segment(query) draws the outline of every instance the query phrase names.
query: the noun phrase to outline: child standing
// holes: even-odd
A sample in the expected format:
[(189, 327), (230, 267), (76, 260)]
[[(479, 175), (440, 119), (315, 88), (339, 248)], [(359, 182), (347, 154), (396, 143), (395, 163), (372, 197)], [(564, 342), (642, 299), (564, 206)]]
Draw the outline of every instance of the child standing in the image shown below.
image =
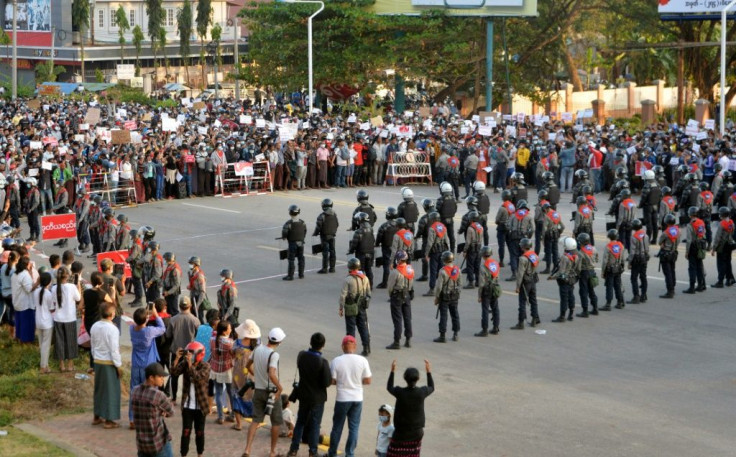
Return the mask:
[(387, 404), (383, 404), (379, 409), (379, 422), (377, 426), (377, 438), (375, 455), (379, 457), (386, 457), (389, 444), (394, 432), (394, 426), (392, 422), (393, 407)]

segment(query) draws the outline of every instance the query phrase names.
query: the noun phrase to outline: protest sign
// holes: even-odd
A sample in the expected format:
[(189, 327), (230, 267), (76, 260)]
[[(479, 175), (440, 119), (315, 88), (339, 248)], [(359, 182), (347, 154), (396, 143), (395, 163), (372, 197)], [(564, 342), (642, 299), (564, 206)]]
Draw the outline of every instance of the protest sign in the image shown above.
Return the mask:
[(41, 217), (41, 230), (42, 240), (45, 241), (72, 238), (76, 238), (76, 217), (75, 213), (70, 213), (68, 214), (62, 214), (50, 215)]

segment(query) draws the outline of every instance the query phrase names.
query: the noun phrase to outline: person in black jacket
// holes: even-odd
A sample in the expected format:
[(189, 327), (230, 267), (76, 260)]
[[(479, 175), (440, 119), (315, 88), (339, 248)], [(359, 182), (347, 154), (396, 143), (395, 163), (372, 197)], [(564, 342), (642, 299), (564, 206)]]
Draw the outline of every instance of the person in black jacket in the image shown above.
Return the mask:
[(422, 387), (416, 385), (419, 379), (419, 371), (411, 366), (404, 371), (404, 379), (407, 383), (407, 387), (394, 387), (394, 374), (397, 363), (395, 359), (392, 363), (391, 372), (388, 379), (387, 390), (396, 400), (394, 415), (394, 432), (388, 450), (388, 455), (400, 455), (395, 453), (400, 449), (403, 455), (419, 455), (423, 436), (425, 423), (424, 400), (434, 392), (434, 385), (431, 373), (431, 366), (429, 361), (424, 359), (427, 378), (427, 385)]
[(328, 360), (322, 357), (321, 352), (325, 344), (325, 336), (318, 332), (311, 335), (310, 349), (299, 353), (297, 360), (297, 366), (299, 374), (299, 380), (298, 387), (294, 387), (299, 404), (296, 423), (293, 432), (293, 436), (288, 456), (296, 456), (303, 433), (307, 434), (307, 440), (309, 448), (309, 455), (318, 455), (318, 442), (322, 417), (324, 410), (324, 405), (327, 399), (327, 388), (331, 385), (332, 379)]

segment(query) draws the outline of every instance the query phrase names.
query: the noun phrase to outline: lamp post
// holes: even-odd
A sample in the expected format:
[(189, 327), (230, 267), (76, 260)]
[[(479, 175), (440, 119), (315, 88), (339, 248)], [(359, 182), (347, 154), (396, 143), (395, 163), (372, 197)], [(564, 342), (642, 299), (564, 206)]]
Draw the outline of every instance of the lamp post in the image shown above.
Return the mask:
[(13, 0), (12, 5), (12, 40), (13, 44), (12, 61), (12, 67), (11, 71), (12, 75), (12, 88), (11, 90), (12, 100), (16, 100), (17, 96), (18, 83), (17, 68), (17, 0)]
[(207, 46), (209, 52), (213, 55), (214, 77), (215, 100), (219, 99), (217, 74), (218, 73), (217, 50), (219, 45), (219, 41), (211, 41)]
[(286, 3), (302, 3), (319, 4), (320, 8), (308, 18), (308, 62), (309, 94), (309, 114), (312, 115), (314, 99), (313, 92), (313, 51), (312, 28), (312, 19), (324, 10), (324, 2), (319, 0), (282, 0)]

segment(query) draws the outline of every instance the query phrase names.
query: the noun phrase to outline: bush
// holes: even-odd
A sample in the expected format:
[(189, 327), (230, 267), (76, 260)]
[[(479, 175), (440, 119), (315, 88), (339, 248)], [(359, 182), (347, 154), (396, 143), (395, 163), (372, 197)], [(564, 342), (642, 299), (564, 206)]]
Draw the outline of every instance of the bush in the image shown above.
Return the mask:
[(157, 100), (153, 106), (156, 108), (165, 108), (163, 109), (171, 108), (175, 108), (180, 105), (179, 104), (176, 100), (168, 99), (166, 100), (158, 101)]
[[(19, 98), (33, 98), (35, 95), (35, 87), (19, 84), (18, 83), (17, 94)], [(2, 98), (11, 99), (12, 95), (12, 81), (8, 78), (0, 81), (0, 87), (5, 88), (5, 92)]]

